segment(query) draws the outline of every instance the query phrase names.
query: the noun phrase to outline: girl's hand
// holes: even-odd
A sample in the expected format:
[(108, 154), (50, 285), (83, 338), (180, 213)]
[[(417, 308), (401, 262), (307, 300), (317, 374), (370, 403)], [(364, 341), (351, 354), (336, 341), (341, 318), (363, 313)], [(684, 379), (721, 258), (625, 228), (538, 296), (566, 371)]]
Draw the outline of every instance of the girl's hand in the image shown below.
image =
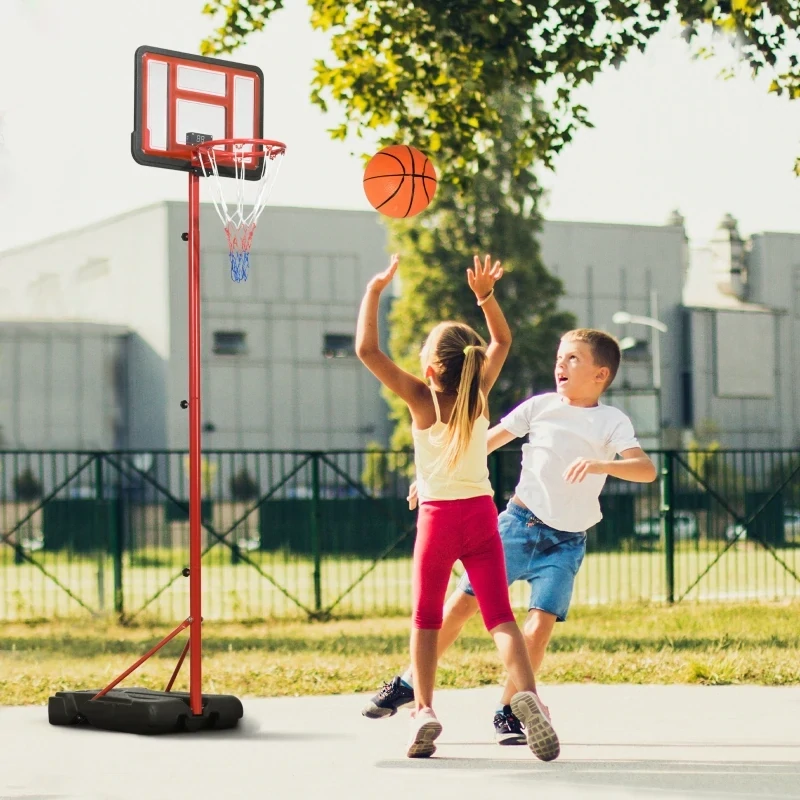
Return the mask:
[(409, 510), (413, 510), (417, 507), (418, 501), (418, 496), (416, 480), (410, 484), (408, 496), (407, 499)]
[(389, 267), (382, 272), (374, 276), (368, 283), (367, 290), (372, 291), (382, 292), (391, 281), (399, 265), (399, 254), (392, 254)]
[(474, 269), (467, 269), (468, 284), (479, 300), (487, 296), (493, 288), (495, 283), (503, 276), (503, 269), (499, 260), (492, 265), (491, 256), (486, 254), (483, 266), (478, 255), (474, 255)]

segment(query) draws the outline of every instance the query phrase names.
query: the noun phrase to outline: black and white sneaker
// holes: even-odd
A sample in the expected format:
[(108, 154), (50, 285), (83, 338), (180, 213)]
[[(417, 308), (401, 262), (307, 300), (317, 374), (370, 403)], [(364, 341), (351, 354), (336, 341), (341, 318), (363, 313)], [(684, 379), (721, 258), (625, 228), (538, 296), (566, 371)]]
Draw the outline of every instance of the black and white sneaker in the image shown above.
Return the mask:
[(514, 714), (510, 705), (505, 705), (502, 711), (498, 711), (494, 718), (495, 738), (498, 745), (526, 745), (526, 737), (521, 722)]
[(413, 689), (404, 684), (399, 676), (395, 676), (389, 683), (385, 682), (379, 692), (371, 698), (369, 702), (362, 710), (362, 715), (372, 719), (376, 719), (393, 716), (399, 708), (414, 701), (414, 693)]

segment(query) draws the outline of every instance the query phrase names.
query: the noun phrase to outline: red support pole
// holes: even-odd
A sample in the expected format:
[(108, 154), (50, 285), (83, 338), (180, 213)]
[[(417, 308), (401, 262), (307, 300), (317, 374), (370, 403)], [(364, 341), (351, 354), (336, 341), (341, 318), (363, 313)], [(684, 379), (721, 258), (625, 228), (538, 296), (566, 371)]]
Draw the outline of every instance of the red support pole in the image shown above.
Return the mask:
[(201, 432), (200, 377), (200, 246), (199, 223), (199, 176), (192, 170), (189, 175), (188, 303), (189, 367), (189, 413), (190, 543), (190, 708), (194, 715), (202, 715), (202, 670), (201, 657), (202, 649), (201, 628), (202, 622), (201, 601)]
[(165, 689), (165, 692), (171, 692), (173, 686), (182, 666), (186, 656), (190, 648), (191, 640), (190, 637), (186, 643), (171, 677)]
[[(92, 700), (96, 700), (104, 696), (135, 670), (143, 663), (170, 641), (179, 633), (191, 624), (187, 620), (182, 623), (124, 672), (93, 697)], [(177, 668), (180, 669), (180, 662)]]

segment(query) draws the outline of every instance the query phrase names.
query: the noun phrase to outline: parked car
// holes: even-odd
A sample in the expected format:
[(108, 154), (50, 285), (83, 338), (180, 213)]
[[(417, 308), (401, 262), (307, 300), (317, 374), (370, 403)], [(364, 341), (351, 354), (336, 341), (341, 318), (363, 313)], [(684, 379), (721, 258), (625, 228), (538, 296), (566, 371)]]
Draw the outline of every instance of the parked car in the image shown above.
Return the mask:
[(39, 534), (34, 534), (28, 537), (19, 540), (19, 544), (21, 548), (29, 552), (35, 552), (43, 549), (44, 545), (44, 540), (43, 536), (40, 532)]
[[(793, 509), (785, 509), (783, 513), (783, 541), (787, 543), (800, 544), (800, 511)], [(740, 524), (730, 524), (725, 531), (725, 538), (730, 541), (737, 537), (740, 542), (747, 538), (747, 532), (744, 526)]]
[[(675, 511), (674, 516), (674, 537), (676, 541), (691, 540), (698, 538), (699, 530), (696, 517), (693, 513), (685, 511)], [(661, 534), (661, 516), (651, 516), (635, 524), (634, 529), (635, 536), (645, 538), (659, 538)]]
[(261, 545), (259, 536), (255, 536), (247, 538), (240, 538), (236, 543), (241, 551), (254, 551), (259, 549)]

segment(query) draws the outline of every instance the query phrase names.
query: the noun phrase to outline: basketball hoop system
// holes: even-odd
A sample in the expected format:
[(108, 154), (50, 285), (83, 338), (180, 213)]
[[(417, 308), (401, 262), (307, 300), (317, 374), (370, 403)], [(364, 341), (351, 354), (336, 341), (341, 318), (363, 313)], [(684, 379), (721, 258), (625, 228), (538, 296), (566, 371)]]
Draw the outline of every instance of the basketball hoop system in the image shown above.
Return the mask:
[[(259, 218), (265, 208), (278, 175), (286, 147), (282, 142), (264, 139), (224, 139), (209, 141), (195, 148), (193, 161), (198, 166), (210, 189), (212, 202), (223, 224), (228, 244), (232, 278), (236, 283), (247, 280), (250, 264), (250, 253), (254, 232)], [(226, 179), (234, 181), (234, 190), (225, 192), (224, 185)], [(248, 188), (248, 183), (255, 184)], [(248, 195), (254, 198), (250, 201)]]
[[(180, 239), (187, 244), (188, 386), (180, 407), (188, 412), (189, 465), (189, 564), (180, 573), (189, 580), (189, 615), (170, 633), (102, 689), (60, 691), (48, 699), (48, 715), (51, 725), (87, 724), (104, 729), (145, 734), (234, 728), (243, 715), (242, 702), (234, 696), (205, 693), (202, 687), (202, 530), (201, 499), (201, 337), (200, 180), (207, 177), (214, 207), (223, 223), (229, 247), (231, 275), (235, 282), (247, 280), (254, 231), (273, 188), (286, 147), (283, 143), (263, 138), (263, 72), (255, 66), (142, 45), (135, 53), (134, 121), (130, 147), (134, 160), (143, 166), (184, 171), (188, 176), (188, 224)], [(119, 687), (120, 683), (180, 633), (188, 629), (189, 635), (174, 671), (164, 691)], [(172, 690), (187, 654), (189, 658), (189, 692)], [(233, 549), (233, 543), (215, 533), (221, 543)]]

